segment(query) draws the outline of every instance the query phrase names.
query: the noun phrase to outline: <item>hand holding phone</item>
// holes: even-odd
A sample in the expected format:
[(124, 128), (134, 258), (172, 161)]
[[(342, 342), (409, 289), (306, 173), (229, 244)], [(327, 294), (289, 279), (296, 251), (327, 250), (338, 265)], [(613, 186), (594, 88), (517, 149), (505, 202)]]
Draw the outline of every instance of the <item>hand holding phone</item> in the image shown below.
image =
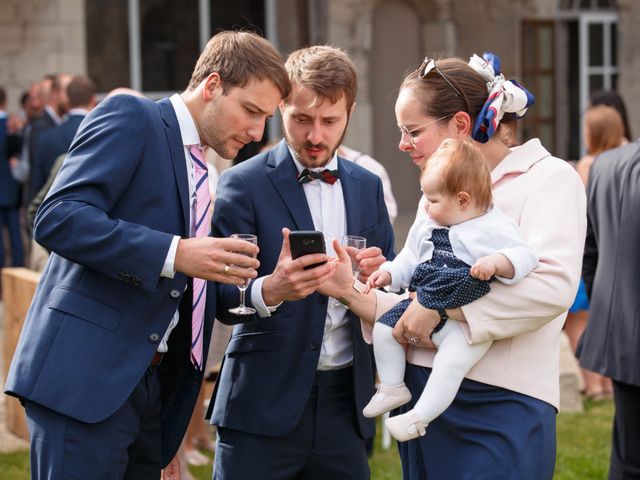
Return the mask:
[[(324, 238), (324, 235), (319, 231), (291, 231), (289, 234), (289, 242), (292, 259), (295, 259), (308, 254), (326, 253)], [(326, 263), (326, 261), (304, 267), (305, 270), (313, 268)]]

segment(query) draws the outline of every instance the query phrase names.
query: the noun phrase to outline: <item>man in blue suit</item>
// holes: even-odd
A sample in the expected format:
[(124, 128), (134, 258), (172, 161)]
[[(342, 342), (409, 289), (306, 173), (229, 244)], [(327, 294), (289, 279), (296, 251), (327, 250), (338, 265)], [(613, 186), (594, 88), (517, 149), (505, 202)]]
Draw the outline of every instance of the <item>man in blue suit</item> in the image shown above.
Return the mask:
[(27, 205), (39, 191), (33, 183), (34, 179), (32, 173), (34, 169), (34, 161), (36, 154), (36, 147), (38, 143), (38, 139), (41, 134), (49, 129), (61, 124), (64, 116), (69, 109), (67, 93), (67, 87), (73, 77), (70, 74), (61, 72), (54, 75), (47, 75), (41, 80), (38, 94), (44, 99), (45, 103), (42, 115), (32, 124), (28, 128), (28, 132), (26, 132), (21, 161), (28, 163), (29, 176), (29, 180), (26, 185), (26, 193)]
[(375, 386), (370, 351), (362, 338), (360, 322), (349, 310), (315, 291), (335, 268), (331, 262), (305, 271), (304, 267), (327, 259), (323, 254), (308, 255), (292, 260), (288, 242), (289, 230), (322, 230), (328, 248), (331, 240), (349, 234), (366, 237), (369, 248), (359, 257), (362, 277), (368, 276), (384, 259), (393, 257), (393, 235), (383, 197), (382, 183), (376, 175), (336, 155), (355, 104), (357, 83), (355, 66), (345, 53), (333, 47), (319, 46), (295, 51), (285, 63), (292, 83), (292, 92), (280, 105), (286, 137), (276, 147), (224, 172), (218, 182), (213, 224), (214, 234), (253, 233), (258, 237), (260, 267), (258, 279), (251, 284), (247, 294), (260, 318), (242, 319), (224, 312), (238, 303), (238, 290), (219, 285), (219, 319), (226, 323), (237, 323), (228, 346), (212, 403), (212, 423), (219, 427), (214, 470), (215, 480), (370, 478), (364, 442), (374, 433), (373, 421), (363, 417), (361, 412)]
[(0, 238), (0, 269), (4, 268), (5, 253), (3, 228), (7, 227), (11, 248), (12, 266), (18, 267), (23, 265), (23, 249), (19, 218), (20, 196), (20, 185), (12, 176), (8, 159), (12, 154), (10, 143), (16, 144), (16, 135), (10, 131), (9, 120), (6, 110), (6, 91), (0, 86)]
[(199, 346), (208, 345), (216, 306), (215, 285), (201, 279), (237, 285), (256, 275), (257, 261), (250, 257), (258, 247), (239, 240), (198, 235), (210, 204), (200, 146), (207, 146), (232, 159), (244, 144), (261, 139), (265, 122), (291, 87), (280, 55), (268, 41), (248, 32), (222, 32), (211, 39), (197, 62), (187, 91), (156, 103), (129, 95), (115, 95), (100, 103), (83, 121), (63, 166), (35, 218), (35, 239), (52, 252), (33, 300), (7, 377), (6, 390), (24, 401), (31, 438), (31, 470), (33, 478), (70, 479), (158, 479), (162, 468), (172, 459), (186, 430), (201, 384), (206, 355)]
[(82, 75), (78, 75), (73, 77), (67, 88), (67, 96), (69, 100), (69, 109), (61, 124), (44, 130), (39, 134), (35, 140), (31, 185), (36, 195), (46, 182), (52, 167), (59, 155), (66, 153), (82, 121), (96, 103), (96, 86), (90, 78)]

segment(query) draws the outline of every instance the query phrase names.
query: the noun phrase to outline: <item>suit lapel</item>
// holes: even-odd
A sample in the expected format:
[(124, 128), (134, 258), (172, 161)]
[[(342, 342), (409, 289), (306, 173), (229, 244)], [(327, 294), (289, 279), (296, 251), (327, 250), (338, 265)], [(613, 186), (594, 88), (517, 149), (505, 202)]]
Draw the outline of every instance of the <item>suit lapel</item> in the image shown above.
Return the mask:
[(164, 99), (157, 103), (159, 104), (162, 117), (165, 123), (165, 131), (170, 149), (171, 158), (173, 165), (177, 187), (179, 191), (184, 221), (184, 233), (189, 236), (190, 228), (190, 214), (189, 209), (190, 207), (188, 185), (188, 176), (183, 144), (178, 121), (172, 106), (168, 99)]
[(267, 175), (292, 216), (298, 230), (313, 230), (315, 229), (304, 191), (297, 179), (297, 171), (289, 150), (285, 141), (283, 140), (269, 152), (266, 163), (268, 170)]
[(361, 231), (360, 212), (362, 207), (361, 202), (361, 185), (360, 180), (353, 167), (353, 163), (338, 157), (340, 181), (342, 187), (347, 221), (347, 234), (357, 234)]

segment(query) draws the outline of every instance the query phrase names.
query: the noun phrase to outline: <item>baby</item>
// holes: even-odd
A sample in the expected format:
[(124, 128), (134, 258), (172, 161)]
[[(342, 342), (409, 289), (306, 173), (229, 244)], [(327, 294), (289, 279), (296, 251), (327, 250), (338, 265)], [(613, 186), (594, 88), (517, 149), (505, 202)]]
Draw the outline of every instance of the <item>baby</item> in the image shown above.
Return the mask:
[(363, 411), (365, 417), (375, 417), (409, 402), (412, 396), (404, 383), (405, 348), (392, 337), (393, 328), (411, 301), (417, 301), (424, 307), (438, 311), (442, 319), (432, 332), (432, 340), (438, 348), (430, 376), (423, 392), (413, 408), (406, 413), (389, 418), (385, 424), (394, 438), (404, 441), (424, 435), (426, 426), (451, 404), (464, 377), (488, 350), (492, 342), (469, 344), (459, 322), (447, 318), (445, 310), (456, 308), (476, 300), (490, 291), (489, 283), (494, 277), (506, 284), (516, 284), (537, 266), (537, 257), (531, 248), (522, 240), (516, 223), (492, 205), (490, 173), (479, 150), (470, 141), (449, 139), (444, 141), (428, 161), (420, 180), (425, 202), (426, 217), (424, 222), (416, 222), (402, 251), (392, 262), (386, 262), (367, 281), (368, 288), (390, 286), (396, 289), (408, 287), (416, 298), (401, 301), (378, 319), (373, 330), (373, 345), (380, 381), (379, 389)]

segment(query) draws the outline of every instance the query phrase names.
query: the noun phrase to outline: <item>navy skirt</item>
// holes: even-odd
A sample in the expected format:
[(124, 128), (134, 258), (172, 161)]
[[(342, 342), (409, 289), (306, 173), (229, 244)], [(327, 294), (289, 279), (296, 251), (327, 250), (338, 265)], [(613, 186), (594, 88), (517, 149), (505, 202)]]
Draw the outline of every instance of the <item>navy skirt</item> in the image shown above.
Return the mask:
[[(398, 443), (404, 480), (484, 480), (552, 480), (554, 471), (556, 450), (556, 410), (550, 404), (516, 392), (470, 380), (465, 378), (453, 403), (443, 414), (428, 425), (425, 436), (406, 442)], [(423, 390), (431, 371), (429, 368), (407, 364), (405, 381), (413, 396), (413, 401), (397, 410), (393, 414), (403, 413), (413, 407)]]

